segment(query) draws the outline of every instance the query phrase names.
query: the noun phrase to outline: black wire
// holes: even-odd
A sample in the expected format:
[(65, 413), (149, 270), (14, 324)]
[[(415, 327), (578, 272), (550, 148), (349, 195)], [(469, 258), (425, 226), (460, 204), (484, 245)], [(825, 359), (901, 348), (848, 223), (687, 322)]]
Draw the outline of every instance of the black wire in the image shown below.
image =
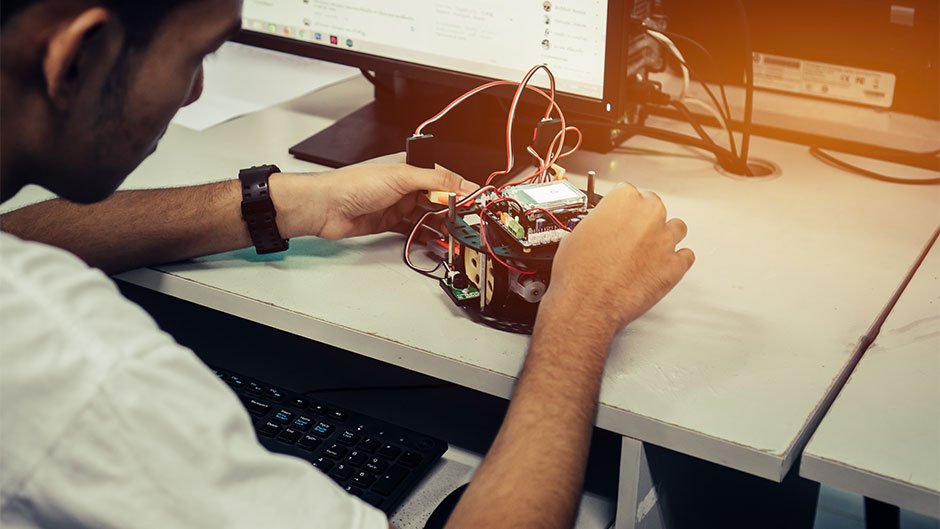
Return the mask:
[(443, 261), (439, 262), (435, 268), (429, 271), (423, 270), (411, 265), (407, 261), (403, 255), (403, 262), (410, 268), (416, 272), (420, 274), (433, 279), (438, 280), (444, 279), (443, 275), (440, 277), (434, 274), (438, 270), (443, 266)]
[(753, 108), (753, 92), (754, 88), (753, 77), (753, 56), (750, 32), (750, 26), (742, 0), (736, 0), (741, 26), (745, 57), (745, 100), (744, 119), (742, 133), (742, 140), (740, 152), (740, 156), (746, 168), (748, 158)]
[(908, 185), (940, 185), (940, 178), (910, 179), (894, 177), (874, 172), (854, 165), (837, 158), (815, 146), (811, 146), (809, 150), (810, 154), (822, 161), (847, 171), (852, 172), (865, 177), (885, 182)]
[(731, 155), (730, 151), (712, 143), (711, 145), (695, 137), (667, 130), (644, 126), (631, 126), (626, 129), (636, 135), (640, 135), (663, 141), (685, 145), (708, 151), (714, 155), (722, 167), (734, 166), (739, 160)]
[[(429, 271), (424, 270), (412, 265), (408, 260), (408, 249), (407, 238), (402, 250), (402, 260), (405, 265), (417, 273), (436, 280), (440, 280), (444, 278), (433, 274), (444, 265), (444, 261), (439, 261), (435, 267), (435, 268)], [(426, 226), (428, 228), (436, 232), (439, 231)], [(415, 229), (413, 226), (412, 231)], [(417, 234), (415, 236), (417, 239)], [(419, 218), (419, 222), (421, 222)]]
[[(719, 126), (723, 126), (726, 130), (729, 140), (730, 150), (737, 159), (738, 155), (736, 143), (731, 126), (731, 122), (730, 111), (726, 113), (722, 111), (721, 105), (714, 93), (704, 81), (699, 80), (699, 82), (715, 105), (720, 115), (724, 118), (725, 122), (724, 124), (719, 123)], [(693, 75), (693, 70), (687, 64), (682, 61), (678, 61), (682, 64), (689, 70), (690, 76)]]
[(406, 255), (408, 248), (407, 241), (403, 248), (402, 255), (402, 260), (404, 264), (416, 272), (427, 277), (437, 280), (443, 279), (443, 277), (439, 277), (433, 274), (442, 267), (444, 263), (443, 261), (439, 261), (436, 267), (429, 271), (424, 270), (416, 267), (409, 263)]
[[(730, 126), (731, 116), (731, 112), (725, 89), (724, 83), (720, 81), (722, 74), (713, 55), (699, 42), (687, 36), (672, 32), (662, 32), (673, 40), (680, 40), (690, 45), (698, 50), (708, 61), (710, 70), (716, 77), (720, 92), (724, 109), (723, 115), (727, 117)], [(699, 80), (704, 89), (711, 94), (710, 89), (705, 81)], [(720, 106), (715, 97), (711, 97), (718, 107)]]
[[(715, 105), (719, 113), (725, 120), (724, 126), (728, 135), (730, 149), (734, 158), (738, 158), (736, 143), (731, 127), (731, 122), (730, 107), (728, 104), (723, 84), (719, 84), (724, 102), (724, 107), (726, 111), (722, 111), (722, 105), (718, 100), (711, 88), (695, 74), (693, 68), (685, 61), (683, 61), (677, 57), (673, 58), (689, 71), (689, 76), (697, 79)], [(711, 58), (713, 68), (714, 66), (714, 59), (701, 45), (696, 42), (684, 37), (687, 40), (695, 44)], [(674, 34), (666, 34), (669, 36)], [(719, 123), (719, 126), (723, 125)]]
[(326, 393), (352, 392), (357, 391), (390, 391), (440, 389), (454, 387), (453, 383), (446, 382), (444, 383), (412, 385), (394, 385), (372, 386), (351, 386), (343, 387), (321, 388), (303, 392), (304, 395), (310, 395)]
[[(696, 144), (694, 145), (705, 149), (715, 154), (718, 162), (724, 169), (734, 172), (740, 169), (742, 163), (738, 158), (736, 154), (717, 145), (701, 126), (698, 121), (685, 104), (678, 100), (670, 100), (669, 104), (678, 110), (690, 124), (698, 135), (701, 141), (701, 145)], [(685, 138), (692, 139), (691, 137), (685, 136)], [(678, 134), (680, 137), (685, 135)], [(685, 141), (685, 144), (691, 144)]]
[(700, 138), (707, 144), (713, 147), (718, 147), (712, 139), (701, 126), (696, 118), (682, 101), (674, 99), (670, 101), (670, 105), (677, 109), (685, 118), (690, 124)]

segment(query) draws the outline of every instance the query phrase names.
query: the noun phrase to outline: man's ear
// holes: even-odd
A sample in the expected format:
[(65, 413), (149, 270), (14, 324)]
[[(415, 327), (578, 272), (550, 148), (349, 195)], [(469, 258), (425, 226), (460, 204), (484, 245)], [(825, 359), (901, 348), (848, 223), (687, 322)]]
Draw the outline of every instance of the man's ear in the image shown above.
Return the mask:
[(47, 94), (57, 106), (65, 106), (75, 92), (81, 81), (89, 76), (93, 70), (104, 67), (109, 68), (113, 59), (108, 52), (108, 35), (107, 26), (113, 22), (108, 11), (100, 7), (94, 7), (83, 11), (76, 16), (63, 22), (50, 36), (43, 60), (43, 70)]

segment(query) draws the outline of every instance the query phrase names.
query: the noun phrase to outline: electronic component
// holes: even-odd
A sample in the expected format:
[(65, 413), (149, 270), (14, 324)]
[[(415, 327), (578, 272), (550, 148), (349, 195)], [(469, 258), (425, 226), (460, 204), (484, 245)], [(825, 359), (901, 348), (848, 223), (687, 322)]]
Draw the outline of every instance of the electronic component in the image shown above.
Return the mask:
[(590, 211), (586, 193), (565, 180), (551, 181), (532, 184), (512, 185), (496, 190), (484, 189), (444, 210), (435, 218), (441, 223), (433, 229), (446, 234), (448, 251), (453, 244), (454, 259), (449, 258), (450, 253), (438, 255), (447, 271), (439, 281), (441, 287), (454, 304), (462, 308), (479, 321), (503, 330), (526, 333), (530, 332), (541, 300), (550, 285), (552, 261), (559, 241), (569, 234)]
[(526, 210), (533, 208), (541, 208), (554, 213), (569, 210), (587, 212), (587, 195), (579, 189), (566, 180), (558, 180), (542, 184), (527, 184), (510, 187), (503, 191), (503, 196), (514, 199)]
[(516, 239), (524, 247), (540, 246), (559, 242), (571, 229), (573, 220), (575, 225), (588, 210), (588, 199), (586, 194), (566, 180), (558, 180), (544, 183), (520, 185), (508, 188), (503, 192), (504, 197), (514, 200), (519, 206), (520, 211), (513, 213), (502, 211), (496, 217), (499, 221), (500, 226)]
[(595, 205), (595, 188), (596, 172), (590, 169), (587, 173), (587, 191), (588, 205), (592, 207)]
[(435, 157), (434, 150), (433, 135), (429, 134), (416, 134), (406, 139), (406, 163), (412, 166), (431, 169), (435, 169)]
[[(557, 162), (576, 151), (583, 138), (578, 128), (567, 124), (560, 108), (549, 94), (554, 94), (554, 77), (545, 65), (537, 65), (517, 84), (506, 131), (507, 161), (505, 168), (493, 170), (485, 180), (485, 185), (467, 197), (459, 198), (453, 193), (438, 192), (429, 194), (431, 202), (446, 205), (446, 209), (428, 209), (414, 225), (404, 247), (403, 259), (410, 268), (426, 276), (437, 278), (440, 286), (455, 305), (462, 308), (476, 320), (506, 331), (525, 333), (531, 332), (540, 301), (549, 287), (552, 263), (558, 242), (568, 235), (599, 199), (593, 192), (593, 173), (589, 175), (590, 193), (586, 193), (567, 181), (565, 168)], [(514, 158), (511, 145), (514, 110), (531, 77), (542, 68), (549, 77), (549, 93), (538, 92), (549, 100), (543, 119), (533, 133), (533, 144), (526, 149), (535, 160), (535, 171), (514, 181), (500, 185), (496, 181), (513, 173)], [(476, 93), (506, 83), (493, 81), (471, 90), (459, 97), (437, 114), (419, 125), (407, 143), (409, 165), (434, 167), (432, 137), (422, 133), (422, 129), (444, 116), (451, 109)], [(428, 247), (438, 265), (432, 268), (418, 267), (411, 259), (411, 248), (416, 241), (423, 241), (435, 234)], [(574, 146), (565, 144), (566, 133), (575, 134)], [(435, 274), (443, 267), (443, 277)]]
[(530, 303), (539, 303), (547, 289), (547, 281), (539, 275), (531, 275), (523, 276), (516, 272), (511, 272), (509, 287), (513, 291), (526, 301)]

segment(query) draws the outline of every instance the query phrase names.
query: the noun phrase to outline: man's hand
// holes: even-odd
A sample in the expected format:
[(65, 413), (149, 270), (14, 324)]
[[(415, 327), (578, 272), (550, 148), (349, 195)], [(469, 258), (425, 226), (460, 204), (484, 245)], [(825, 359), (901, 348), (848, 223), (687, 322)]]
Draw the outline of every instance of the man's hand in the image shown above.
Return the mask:
[[(71, 251), (89, 264), (110, 273), (248, 247), (252, 242), (241, 214), (241, 187), (238, 179), (188, 187), (118, 192), (104, 201), (89, 205), (72, 204), (61, 200), (52, 200), (25, 207), (2, 216), (2, 229), (24, 239), (42, 242)], [(444, 169), (423, 169), (406, 166), (403, 155), (394, 155), (337, 170), (316, 174), (275, 173), (268, 179), (277, 214), (277, 223), (282, 237), (289, 238), (313, 235), (334, 239), (385, 231), (395, 226), (414, 209), (421, 191), (440, 190), (466, 195), (476, 190), (477, 186)]]
[[(394, 227), (415, 210), (420, 193), (429, 190), (454, 192), (461, 196), (469, 194), (477, 189), (476, 185), (443, 168), (429, 169), (416, 168), (405, 164), (403, 153), (369, 161), (321, 174), (278, 174), (271, 177), (272, 196), (278, 204), (278, 224), (288, 237), (314, 235), (327, 239), (338, 239), (387, 231)], [(292, 212), (289, 216), (280, 214), (283, 202), (288, 202), (283, 210)]]
[(687, 234), (687, 227), (681, 219), (666, 220), (666, 209), (656, 194), (641, 194), (634, 186), (626, 186), (610, 192), (561, 244), (554, 259), (551, 284), (539, 311), (560, 311), (568, 318), (576, 318), (593, 328), (611, 335), (647, 311), (677, 284), (694, 262), (694, 254), (687, 248), (676, 251), (676, 247)]
[[(551, 287), (542, 300), (530, 348), (504, 423), (484, 460), (448, 522), (447, 528), (518, 527), (570, 528), (574, 524), (605, 362), (614, 333), (650, 308), (680, 280), (695, 259), (690, 249), (675, 250), (687, 232), (685, 224), (677, 219), (666, 222), (666, 210), (656, 195), (645, 196), (632, 187), (624, 187), (610, 193), (562, 243), (554, 259)], [(532, 475), (539, 475), (539, 483), (533, 482)]]

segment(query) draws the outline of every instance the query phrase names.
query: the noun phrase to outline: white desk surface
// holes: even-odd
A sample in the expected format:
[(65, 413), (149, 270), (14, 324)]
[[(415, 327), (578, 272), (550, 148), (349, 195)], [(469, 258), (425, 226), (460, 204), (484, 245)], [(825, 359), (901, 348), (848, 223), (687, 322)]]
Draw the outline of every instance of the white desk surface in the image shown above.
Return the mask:
[[(779, 163), (784, 174), (773, 180), (745, 181), (719, 175), (705, 155), (680, 147), (636, 137), (624, 146), (638, 153), (603, 156), (586, 152), (564, 164), (576, 174), (597, 169), (599, 193), (624, 180), (659, 193), (672, 215), (684, 218), (691, 229), (686, 243), (696, 251), (698, 261), (685, 279), (665, 300), (621, 334), (614, 345), (603, 384), (597, 424), (605, 429), (777, 481), (786, 473), (846, 375), (858, 343), (900, 283), (940, 217), (937, 188), (892, 185), (861, 178), (824, 165), (809, 156), (806, 147), (763, 138), (753, 138), (752, 155)], [(250, 249), (124, 274), (121, 279), (354, 352), (507, 398), (526, 352), (527, 337), (499, 332), (472, 322), (453, 306), (436, 283), (407, 269), (401, 262), (402, 236), (383, 235), (336, 242), (308, 238), (292, 240), (288, 254), (261, 258)], [(197, 133), (172, 126), (158, 151), (129, 178), (125, 188), (169, 186), (232, 178), (239, 168), (260, 163), (278, 163), (283, 170), (313, 170), (317, 167), (289, 157), (287, 148), (371, 99), (370, 85), (358, 78), (304, 98)], [(4, 209), (36, 199), (32, 189)]]
[(893, 504), (909, 510), (940, 518), (940, 245), (935, 244), (883, 326), (880, 335), (862, 359), (804, 451), (799, 471), (804, 477)]

